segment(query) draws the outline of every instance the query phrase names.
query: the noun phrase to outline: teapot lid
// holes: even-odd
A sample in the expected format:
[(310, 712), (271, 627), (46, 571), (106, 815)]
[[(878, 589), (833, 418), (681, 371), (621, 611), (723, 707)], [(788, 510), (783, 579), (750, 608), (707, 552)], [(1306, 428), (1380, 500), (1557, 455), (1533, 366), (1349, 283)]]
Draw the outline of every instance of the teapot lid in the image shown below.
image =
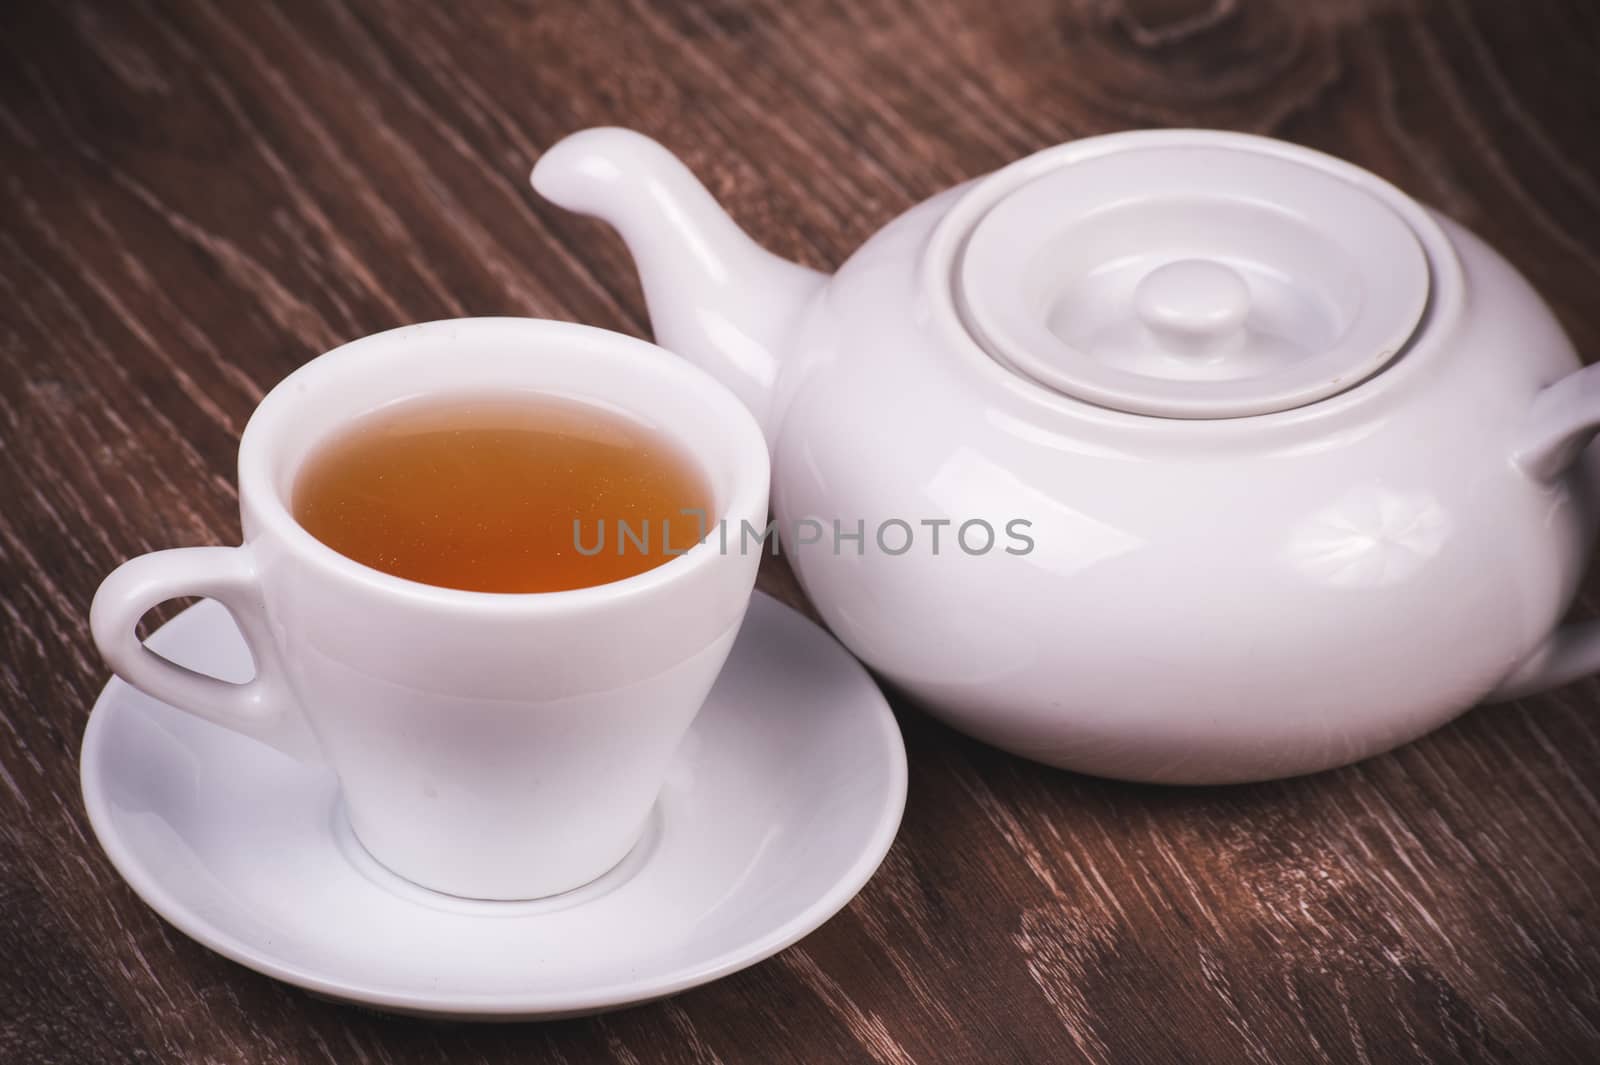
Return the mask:
[(1412, 227), (1373, 187), (1404, 197), (1375, 179), (1357, 184), (1318, 153), (1272, 142), (1272, 151), (1177, 134), (1167, 139), (1073, 160), (1051, 168), (1001, 199), (972, 227), (953, 284), (963, 323), (991, 357), (1048, 388), (1100, 406), (1135, 414), (1192, 419), (1244, 417), (1298, 408), (1349, 389), (1389, 365), (1416, 330), (1430, 296), (1429, 261)]

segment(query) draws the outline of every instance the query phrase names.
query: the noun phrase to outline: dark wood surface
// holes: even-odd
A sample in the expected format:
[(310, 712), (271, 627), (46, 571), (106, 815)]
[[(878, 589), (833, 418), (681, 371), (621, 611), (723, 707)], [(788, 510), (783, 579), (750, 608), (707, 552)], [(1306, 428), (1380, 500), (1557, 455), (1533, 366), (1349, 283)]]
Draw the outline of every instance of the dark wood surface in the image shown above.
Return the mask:
[[(1194, 124), (1267, 132), (1350, 157), (1479, 230), (1542, 289), (1583, 351), (1600, 353), (1600, 9), (1590, 3), (1130, 0), (827, 0), (661, 4), (326, 0), (6, 3), (0, 15), (0, 775), (0, 1062), (1031, 1062), (1600, 1061), (1600, 684), (1591, 680), (1513, 707), (1482, 711), (1392, 755), (1308, 779), (1235, 789), (1167, 790), (1107, 783), (1034, 766), (966, 741), (899, 704), (912, 766), (903, 832), (879, 874), (849, 908), (801, 944), (746, 972), (668, 1001), (598, 1018), (539, 1025), (457, 1026), (397, 1019), (323, 1002), (221, 959), (165, 926), (121, 883), (90, 837), (77, 790), (76, 752), (90, 703), (107, 676), (88, 640), (84, 614), (97, 581), (124, 557), (164, 546), (236, 542), (235, 441), (262, 392), (304, 360), (348, 338), (414, 320), (482, 313), (554, 316), (645, 334), (642, 300), (623, 248), (607, 231), (536, 201), (524, 179), (542, 145), (591, 123), (635, 125), (681, 151), (743, 223), (775, 250), (830, 269), (890, 217), (943, 187), (1060, 140), (1132, 126)], [(763, 585), (799, 602), (787, 573), (773, 568)]]

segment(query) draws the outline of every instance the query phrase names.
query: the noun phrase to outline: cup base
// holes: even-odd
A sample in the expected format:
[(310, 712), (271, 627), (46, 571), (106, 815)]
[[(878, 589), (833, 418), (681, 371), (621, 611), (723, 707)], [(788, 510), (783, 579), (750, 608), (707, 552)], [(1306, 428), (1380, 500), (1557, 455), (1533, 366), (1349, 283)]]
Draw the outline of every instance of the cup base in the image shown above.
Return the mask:
[(638, 839), (625, 855), (612, 867), (587, 883), (552, 895), (523, 899), (493, 899), (462, 896), (436, 890), (409, 879), (386, 866), (367, 849), (356, 833), (342, 799), (335, 803), (331, 815), (332, 834), (342, 855), (368, 880), (397, 897), (438, 910), (472, 916), (484, 916), (498, 914), (521, 916), (558, 911), (591, 902), (608, 894), (624, 884), (646, 865), (659, 844), (662, 828), (659, 802), (651, 808)]

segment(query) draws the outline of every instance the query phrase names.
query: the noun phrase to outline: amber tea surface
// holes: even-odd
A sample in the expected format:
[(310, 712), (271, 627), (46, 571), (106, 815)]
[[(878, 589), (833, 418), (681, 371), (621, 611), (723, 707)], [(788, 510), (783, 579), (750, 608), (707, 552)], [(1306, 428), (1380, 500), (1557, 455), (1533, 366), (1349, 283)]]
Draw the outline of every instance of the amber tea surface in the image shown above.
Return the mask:
[(449, 588), (506, 593), (562, 591), (620, 580), (665, 563), (698, 542), (702, 521), (714, 520), (711, 492), (702, 472), (675, 442), (648, 426), (602, 408), (563, 398), (534, 395), (413, 401), (362, 417), (311, 453), (293, 485), (292, 510), (300, 524), (329, 547), (358, 562), (398, 577)]

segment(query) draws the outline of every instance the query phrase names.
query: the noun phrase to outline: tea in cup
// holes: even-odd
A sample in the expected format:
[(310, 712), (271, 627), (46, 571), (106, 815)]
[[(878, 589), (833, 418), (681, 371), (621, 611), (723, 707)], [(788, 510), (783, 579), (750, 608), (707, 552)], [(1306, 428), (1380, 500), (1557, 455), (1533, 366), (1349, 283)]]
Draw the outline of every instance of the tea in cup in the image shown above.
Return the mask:
[[(348, 343), (300, 367), (267, 395), (243, 431), (238, 461), (243, 546), (170, 549), (130, 560), (108, 577), (95, 596), (90, 625), (103, 656), (121, 678), (155, 698), (334, 770), (353, 832), (379, 862), (417, 884), (453, 895), (491, 899), (538, 898), (577, 888), (616, 866), (639, 838), (677, 747), (726, 660), (752, 593), (759, 553), (724, 549), (708, 528), (766, 523), (769, 453), (747, 409), (708, 376), (646, 342), (591, 327), (532, 319), (480, 318), (412, 325)], [(231, 611), (257, 668), (250, 682), (235, 685), (176, 666), (140, 644), (134, 626), (153, 605), (180, 596), (214, 597)]]

